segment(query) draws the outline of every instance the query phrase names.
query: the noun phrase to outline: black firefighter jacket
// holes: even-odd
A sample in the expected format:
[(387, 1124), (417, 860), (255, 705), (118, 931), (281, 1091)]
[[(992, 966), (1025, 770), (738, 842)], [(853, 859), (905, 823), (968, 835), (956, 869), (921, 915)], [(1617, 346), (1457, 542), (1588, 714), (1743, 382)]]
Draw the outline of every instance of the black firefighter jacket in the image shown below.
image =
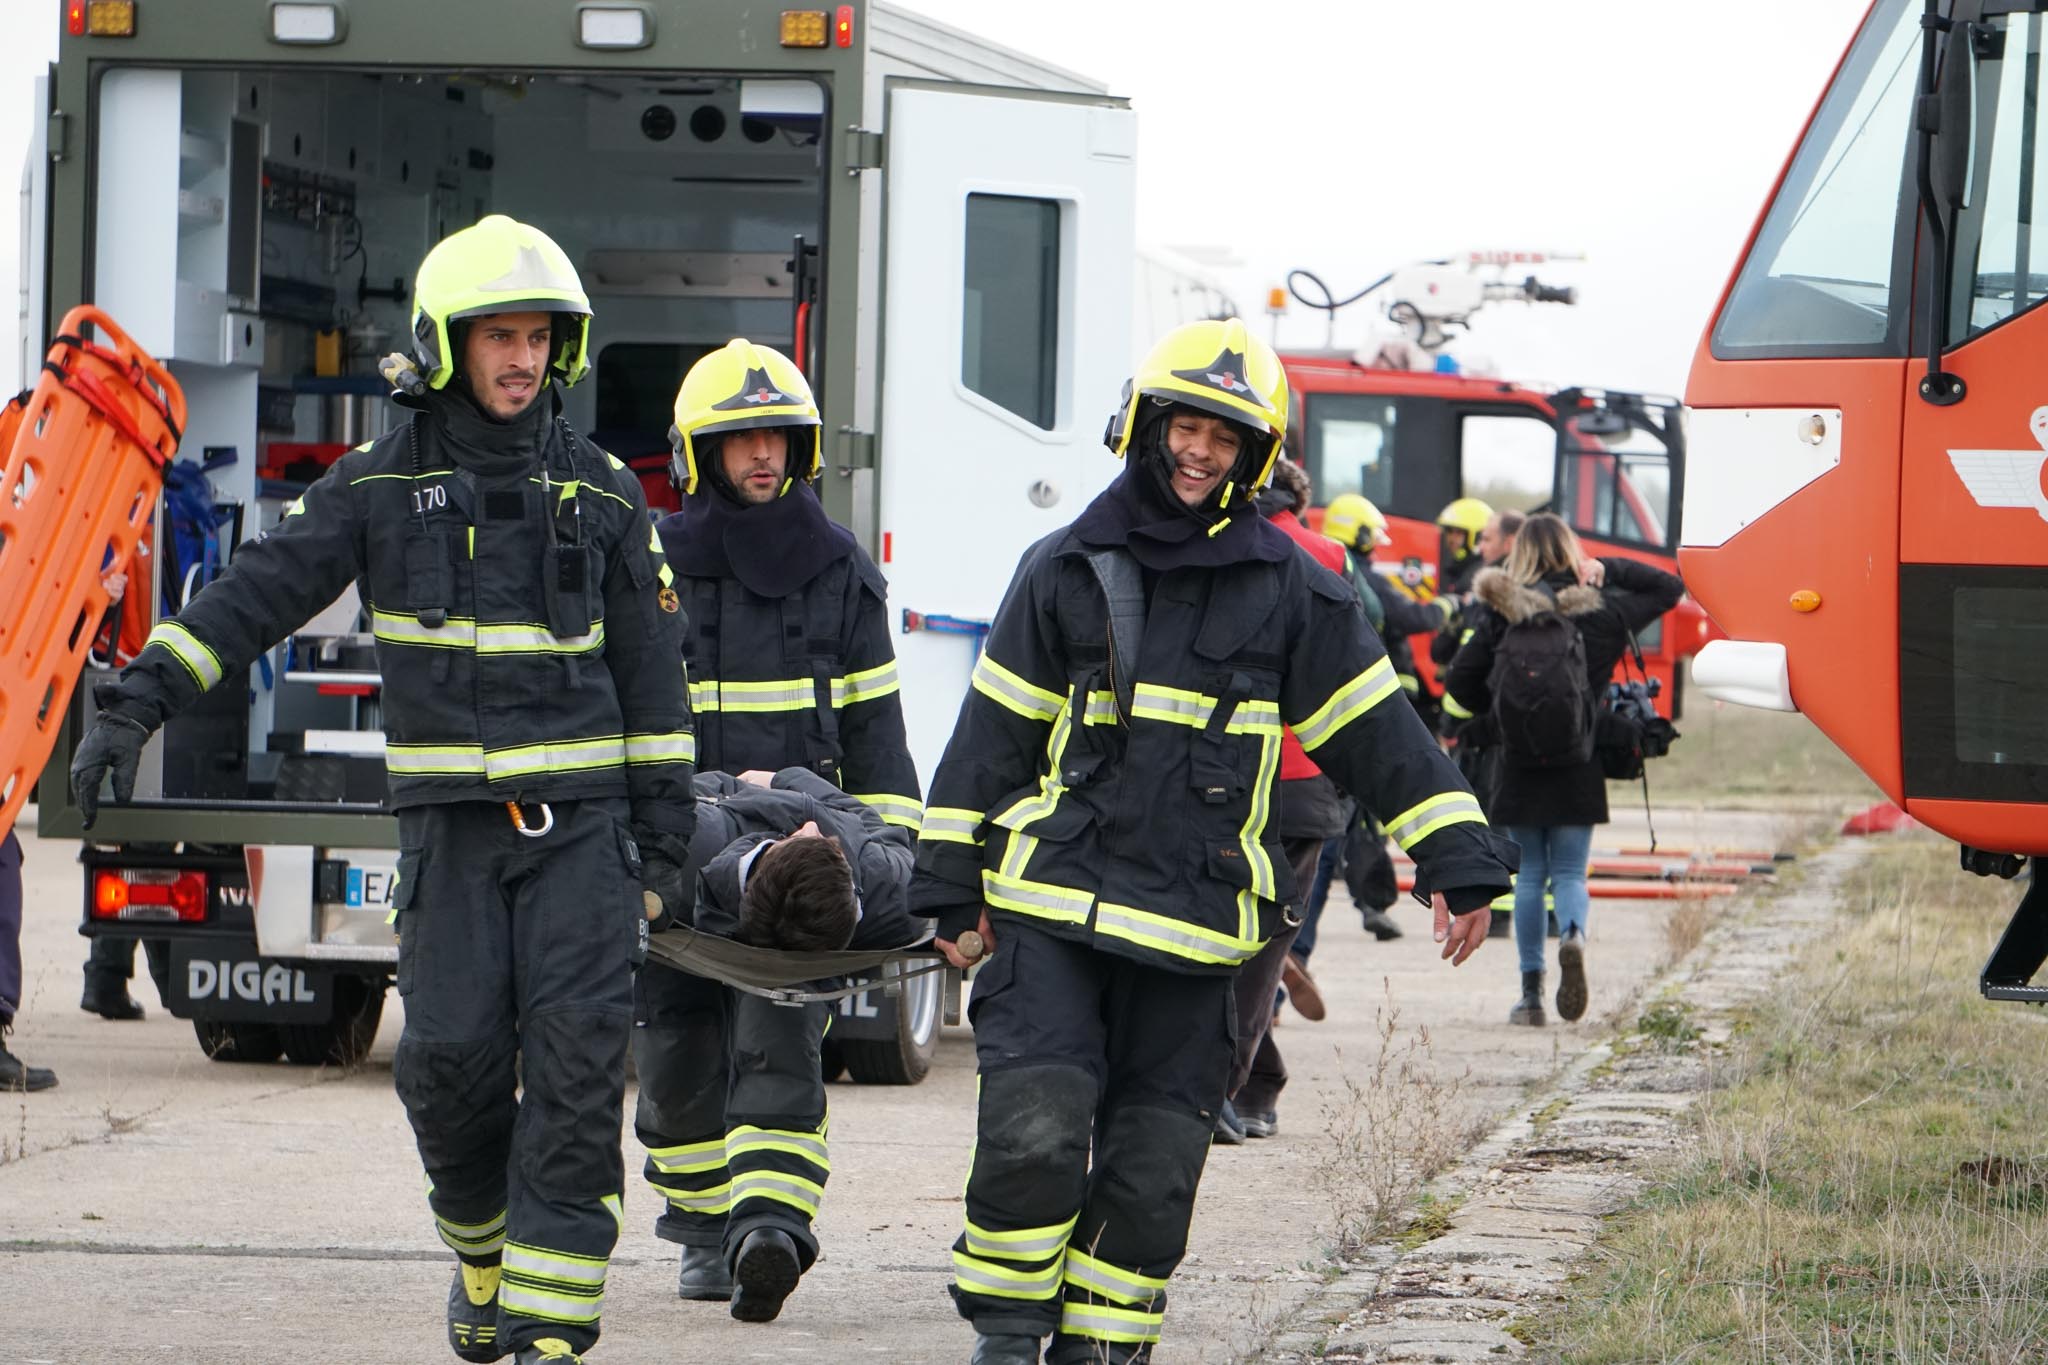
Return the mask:
[(251, 662), (356, 582), (373, 629), (382, 693), (390, 805), (396, 808), (469, 800), (551, 800), (624, 795), (636, 824), (664, 834), (689, 834), (694, 745), (681, 660), (682, 615), (637, 479), (617, 460), (544, 417), (543, 461), (486, 477), (454, 465), (437, 438), (439, 417), (420, 412), (408, 425), (342, 455), (264, 536), (239, 546), (226, 572), (174, 618), (160, 623), (120, 682), (101, 687), (101, 703), (152, 728), (224, 679), (239, 687)]
[(1474, 910), (1508, 888), (1515, 850), (1489, 830), (1476, 800), (1403, 697), (1392, 666), (1346, 583), (1299, 552), (1280, 563), (1259, 560), (1165, 571), (1152, 589), (1126, 717), (1108, 675), (1107, 599), (1071, 529), (1053, 534), (1026, 554), (998, 612), (929, 795), (911, 909), (938, 918), (938, 937), (953, 938), (985, 900), (995, 916), (1026, 918), (1039, 929), (1158, 967), (1194, 973), (1232, 971), (1274, 934), (1295, 891), (1273, 827), (1283, 722), (1325, 773), (1375, 811), (1417, 864), (1417, 896), (1445, 892), (1455, 912)]
[(854, 950), (885, 950), (913, 945), (930, 935), (929, 922), (909, 915), (906, 896), (913, 858), (912, 836), (905, 828), (885, 822), (873, 807), (847, 794), (807, 768), (791, 767), (776, 773), (769, 788), (756, 787), (724, 772), (699, 773), (694, 781), (699, 821), (691, 842), (691, 867), (699, 869), (694, 928), (730, 939), (737, 932), (741, 907), (740, 864), (761, 840), (783, 836), (814, 820), (823, 834), (837, 840), (853, 871), (862, 913), (847, 948)]
[[(782, 597), (762, 596), (730, 573), (714, 577), (677, 573), (689, 621), (685, 647), (702, 770), (734, 773), (801, 765), (834, 780), (892, 824), (915, 833), (921, 817), (920, 787), (907, 747), (897, 667), (886, 615), (886, 582), (872, 560), (855, 544), (802, 586)], [(670, 516), (658, 526), (673, 563), (687, 562), (680, 517)]]

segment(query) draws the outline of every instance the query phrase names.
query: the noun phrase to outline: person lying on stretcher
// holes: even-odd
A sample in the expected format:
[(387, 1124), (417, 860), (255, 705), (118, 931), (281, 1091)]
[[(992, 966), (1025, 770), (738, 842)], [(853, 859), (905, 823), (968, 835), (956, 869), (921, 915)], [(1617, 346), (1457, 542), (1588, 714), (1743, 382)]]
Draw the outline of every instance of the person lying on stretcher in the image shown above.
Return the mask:
[[(650, 959), (638, 983), (633, 1049), (642, 1084), (635, 1116), (636, 1134), (649, 1152), (644, 1175), (666, 1202), (655, 1233), (682, 1246), (677, 1291), (683, 1299), (728, 1302), (733, 1317), (757, 1323), (773, 1319), (818, 1253), (812, 1225), (830, 1170), (820, 1047), (834, 1007), (821, 1001), (776, 1003)], [(906, 892), (913, 859), (911, 835), (805, 767), (776, 772), (698, 773), (693, 780), (698, 817), (685, 870), (659, 893), (662, 904), (693, 907), (680, 921), (706, 934), (785, 952), (909, 947), (930, 937), (930, 921), (908, 913)], [(674, 923), (662, 916), (649, 925), (658, 932)]]
[(753, 946), (788, 951), (881, 950), (914, 945), (929, 937), (930, 921), (909, 914), (905, 893), (913, 857), (910, 831), (885, 823), (871, 808), (805, 767), (790, 767), (773, 774), (756, 769), (737, 776), (718, 772), (698, 773), (693, 780), (700, 821), (691, 842), (689, 871), (695, 872), (694, 896), (664, 897), (664, 903), (695, 903), (691, 914), (654, 920), (653, 930), (683, 925)]

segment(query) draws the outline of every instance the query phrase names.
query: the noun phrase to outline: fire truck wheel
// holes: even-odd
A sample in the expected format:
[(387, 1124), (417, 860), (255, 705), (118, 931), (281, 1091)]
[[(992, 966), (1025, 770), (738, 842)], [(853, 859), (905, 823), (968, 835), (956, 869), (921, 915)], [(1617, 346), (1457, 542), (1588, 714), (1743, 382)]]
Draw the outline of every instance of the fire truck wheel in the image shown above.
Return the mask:
[(335, 1009), (333, 1019), (321, 1025), (280, 1025), (283, 1052), (292, 1063), (307, 1066), (325, 1065), (354, 1066), (364, 1061), (375, 1038), (381, 1018), (387, 982), (381, 978), (372, 979), (342, 974), (335, 977)]
[[(895, 1036), (885, 1040), (845, 1038), (838, 1045), (852, 1080), (860, 1084), (909, 1085), (922, 1082), (929, 1070), (939, 1035), (944, 992), (942, 974), (933, 971), (908, 978), (897, 995), (880, 997), (895, 1006)], [(893, 962), (886, 969), (888, 975), (897, 975), (901, 968)]]
[(262, 1063), (274, 1061), (282, 1054), (284, 1044), (275, 1026), (257, 1023), (234, 1023), (206, 1020), (193, 1020), (194, 1030), (202, 1050), (210, 1060), (222, 1062), (249, 1062)]

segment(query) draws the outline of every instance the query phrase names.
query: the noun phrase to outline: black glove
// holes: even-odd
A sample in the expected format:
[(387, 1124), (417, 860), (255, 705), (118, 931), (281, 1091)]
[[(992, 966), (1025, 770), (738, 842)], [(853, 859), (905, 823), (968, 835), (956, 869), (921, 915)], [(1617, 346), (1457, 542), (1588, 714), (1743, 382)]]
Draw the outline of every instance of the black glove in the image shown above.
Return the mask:
[(679, 923), (688, 925), (693, 919), (693, 873), (689, 866), (689, 842), (687, 836), (655, 831), (642, 826), (634, 828), (634, 836), (641, 854), (641, 880), (644, 891), (659, 899), (659, 912), (650, 919), (649, 926), (652, 931), (661, 932)]
[(90, 829), (96, 820), (101, 784), (111, 772), (115, 802), (126, 803), (132, 800), (141, 752), (151, 733), (142, 723), (110, 711), (101, 711), (74, 754), (70, 772), (73, 792), (82, 814), (84, 827)]

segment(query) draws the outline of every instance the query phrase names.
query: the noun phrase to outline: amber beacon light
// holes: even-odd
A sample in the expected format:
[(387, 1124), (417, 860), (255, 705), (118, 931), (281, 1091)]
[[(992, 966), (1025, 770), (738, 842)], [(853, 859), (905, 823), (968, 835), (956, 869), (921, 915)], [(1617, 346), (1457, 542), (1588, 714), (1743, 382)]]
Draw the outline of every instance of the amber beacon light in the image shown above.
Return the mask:
[(827, 46), (829, 38), (828, 14), (822, 10), (790, 10), (780, 12), (779, 44), (786, 48), (822, 48)]

